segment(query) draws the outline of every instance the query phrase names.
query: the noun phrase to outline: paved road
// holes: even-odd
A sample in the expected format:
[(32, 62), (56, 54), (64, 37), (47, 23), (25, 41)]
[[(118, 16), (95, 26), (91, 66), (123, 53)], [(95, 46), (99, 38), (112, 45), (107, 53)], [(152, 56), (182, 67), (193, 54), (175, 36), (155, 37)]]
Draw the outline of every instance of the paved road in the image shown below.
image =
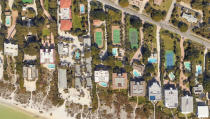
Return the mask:
[(178, 34), (182, 36), (183, 37), (185, 37), (185, 39), (189, 39), (196, 42), (201, 44), (205, 46), (205, 47), (210, 49), (210, 40), (204, 38), (199, 36), (194, 36), (196, 35), (190, 32), (190, 31), (183, 33), (181, 32), (176, 28), (170, 24), (164, 21), (158, 22), (154, 21), (149, 17), (143, 14), (140, 14), (137, 12), (128, 8), (123, 8), (120, 6), (108, 0), (96, 0), (98, 1), (103, 3), (103, 4), (111, 6), (120, 10), (123, 12), (128, 13), (128, 14), (137, 16), (141, 19), (148, 22), (156, 25), (161, 27), (162, 28)]

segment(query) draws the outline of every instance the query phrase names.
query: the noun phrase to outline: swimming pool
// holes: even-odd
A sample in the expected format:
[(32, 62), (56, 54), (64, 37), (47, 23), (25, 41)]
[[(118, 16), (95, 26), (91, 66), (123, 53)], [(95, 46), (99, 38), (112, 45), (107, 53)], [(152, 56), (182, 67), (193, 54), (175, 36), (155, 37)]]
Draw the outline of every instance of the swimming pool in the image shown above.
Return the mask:
[(85, 12), (85, 7), (82, 3), (80, 6), (80, 11), (83, 15)]
[(10, 26), (11, 22), (11, 16), (6, 16), (6, 26)]
[(157, 58), (148, 58), (148, 62), (151, 63), (157, 63)]
[(103, 87), (107, 87), (109, 85), (107, 83), (103, 82), (99, 82), (99, 85)]
[(48, 68), (51, 69), (55, 69), (55, 64), (48, 64)]
[(190, 72), (191, 68), (191, 63), (189, 62), (184, 62), (185, 69), (189, 70)]
[(137, 70), (133, 70), (133, 76), (136, 77), (140, 77), (141, 75)]
[(173, 80), (175, 79), (175, 75), (171, 72), (169, 73), (169, 77), (172, 81)]
[(196, 65), (196, 76), (200, 75), (201, 73), (202, 75), (202, 66), (200, 65)]
[(112, 48), (112, 54), (113, 56), (117, 56), (118, 54), (117, 48)]
[(78, 59), (80, 58), (80, 54), (78, 50), (76, 53), (76, 57), (75, 55), (76, 59)]

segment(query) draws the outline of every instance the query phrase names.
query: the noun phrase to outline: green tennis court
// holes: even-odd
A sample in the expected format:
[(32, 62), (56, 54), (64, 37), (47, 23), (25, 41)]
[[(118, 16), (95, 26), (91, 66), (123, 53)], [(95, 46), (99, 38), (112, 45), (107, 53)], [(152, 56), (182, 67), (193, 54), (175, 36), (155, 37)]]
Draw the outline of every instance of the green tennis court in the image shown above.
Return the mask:
[(102, 39), (102, 32), (95, 32), (96, 44), (99, 46), (97, 47), (102, 47), (103, 44), (101, 43), (103, 42)]
[(113, 43), (115, 44), (119, 44), (120, 42), (120, 30), (119, 29), (115, 29), (114, 31), (113, 29)]
[(33, 3), (33, 0), (22, 0), (23, 3)]
[(130, 28), (129, 31), (129, 40), (131, 44), (131, 48), (133, 49), (134, 48), (138, 48), (138, 33), (136, 29), (134, 28)]

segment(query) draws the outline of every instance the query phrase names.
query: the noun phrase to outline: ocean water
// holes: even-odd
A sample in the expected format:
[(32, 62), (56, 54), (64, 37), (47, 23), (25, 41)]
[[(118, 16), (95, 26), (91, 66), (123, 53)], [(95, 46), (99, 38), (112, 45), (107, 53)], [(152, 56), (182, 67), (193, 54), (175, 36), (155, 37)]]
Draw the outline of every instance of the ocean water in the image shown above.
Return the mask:
[(0, 118), (3, 119), (39, 119), (41, 119), (37, 117), (37, 118), (36, 117), (32, 117), (29, 113), (23, 112), (22, 112), (18, 109), (16, 109), (12, 107), (10, 109), (9, 105), (8, 107), (0, 104)]

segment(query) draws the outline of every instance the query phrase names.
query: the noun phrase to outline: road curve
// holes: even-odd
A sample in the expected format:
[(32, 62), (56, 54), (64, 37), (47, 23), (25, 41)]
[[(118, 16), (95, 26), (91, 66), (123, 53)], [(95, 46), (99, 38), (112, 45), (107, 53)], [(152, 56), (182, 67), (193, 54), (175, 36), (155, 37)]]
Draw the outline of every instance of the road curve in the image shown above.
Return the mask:
[(105, 5), (111, 6), (120, 10), (125, 13), (127, 13), (131, 15), (134, 15), (140, 18), (140, 19), (145, 21), (156, 25), (161, 27), (162, 28), (178, 34), (182, 36), (183, 37), (185, 37), (185, 39), (189, 39), (193, 41), (203, 45), (207, 48), (210, 49), (210, 41), (208, 39), (198, 36), (197, 36), (191, 32), (188, 32), (190, 31), (184, 33), (179, 31), (179, 30), (170, 24), (164, 21), (157, 22), (152, 20), (151, 18), (143, 14), (141, 14), (136, 11), (132, 10), (128, 8), (122, 8), (121, 6), (114, 3), (108, 0), (96, 0), (104, 4)]

